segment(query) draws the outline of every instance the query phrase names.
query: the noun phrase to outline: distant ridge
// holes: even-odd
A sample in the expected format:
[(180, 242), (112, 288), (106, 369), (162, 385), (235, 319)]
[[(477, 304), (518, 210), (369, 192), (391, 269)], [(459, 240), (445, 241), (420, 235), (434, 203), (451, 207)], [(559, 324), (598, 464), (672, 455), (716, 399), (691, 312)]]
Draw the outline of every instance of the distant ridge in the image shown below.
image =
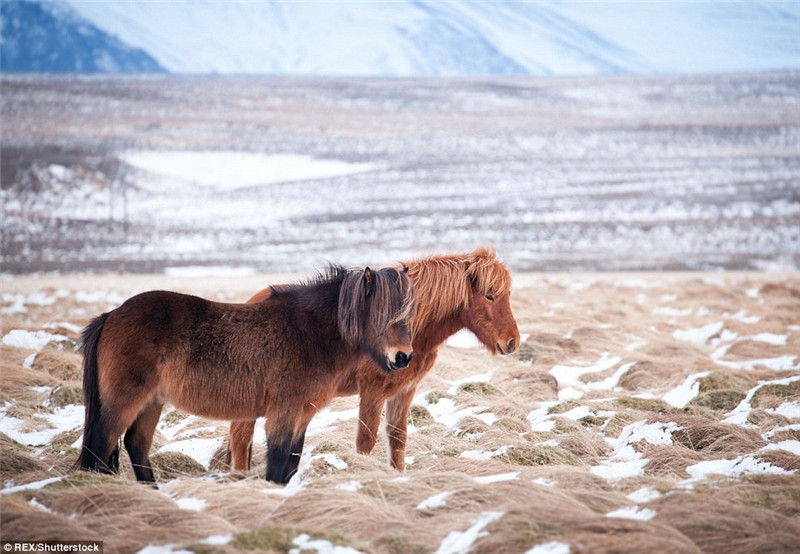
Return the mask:
[[(392, 2), (304, 2), (283, 0), (196, 2), (191, 0), (133, 1), (40, 0), (3, 2), (3, 59), (13, 71), (19, 66), (31, 71), (167, 71), (175, 73), (224, 74), (422, 76), (662, 74), (674, 73), (710, 73), (800, 68), (800, 2), (774, 1), (610, 2), (397, 0)], [(11, 24), (6, 25), (7, 14), (13, 14)]]
[(0, 5), (0, 14), (2, 42), (0, 46), (0, 68), (4, 72), (70, 72), (93, 73), (146, 73), (165, 72), (164, 68), (151, 56), (141, 49), (131, 47), (95, 26), (66, 5), (49, 2), (36, 2), (12, 0), (4, 0)]

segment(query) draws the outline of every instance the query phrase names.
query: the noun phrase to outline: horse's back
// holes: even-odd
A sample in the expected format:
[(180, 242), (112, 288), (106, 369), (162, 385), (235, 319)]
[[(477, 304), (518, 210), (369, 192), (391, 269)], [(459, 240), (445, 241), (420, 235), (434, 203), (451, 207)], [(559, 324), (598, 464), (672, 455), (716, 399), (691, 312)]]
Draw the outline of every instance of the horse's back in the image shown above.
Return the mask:
[(140, 340), (150, 337), (157, 338), (156, 342), (166, 339), (171, 339), (173, 334), (192, 325), (206, 316), (211, 308), (211, 302), (198, 297), (175, 292), (158, 290), (136, 294), (110, 313), (106, 326), (105, 332), (126, 337), (130, 340)]

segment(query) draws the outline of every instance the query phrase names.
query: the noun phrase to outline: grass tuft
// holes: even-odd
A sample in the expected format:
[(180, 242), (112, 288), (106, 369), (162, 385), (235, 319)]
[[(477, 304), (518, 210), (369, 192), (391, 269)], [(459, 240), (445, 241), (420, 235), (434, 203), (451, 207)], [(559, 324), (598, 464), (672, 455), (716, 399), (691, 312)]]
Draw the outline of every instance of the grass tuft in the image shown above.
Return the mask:
[(578, 457), (567, 450), (559, 447), (536, 445), (523, 445), (511, 448), (503, 457), (513, 464), (527, 466), (564, 465), (577, 466), (584, 465)]
[(727, 413), (734, 409), (745, 397), (745, 393), (729, 389), (714, 389), (699, 395), (691, 401), (689, 405), (694, 406), (706, 407), (714, 411), (718, 411)]
[(661, 413), (667, 413), (676, 411), (675, 409), (662, 400), (658, 399), (627, 397), (615, 399), (614, 403), (621, 408), (643, 411), (649, 411)]
[(161, 480), (190, 475), (200, 475), (206, 473), (206, 469), (199, 463), (188, 455), (176, 452), (163, 452), (152, 455), (150, 459), (152, 466)]
[(428, 404), (436, 404), (442, 398), (446, 398), (455, 400), (455, 397), (449, 394), (438, 391), (431, 391), (425, 395), (425, 399)]
[(433, 423), (434, 419), (428, 410), (422, 406), (412, 405), (410, 408), (408, 416), (408, 422), (418, 428), (424, 427)]
[(63, 407), (68, 405), (83, 404), (83, 395), (82, 386), (75, 384), (65, 383), (54, 388), (49, 397), (50, 405), (56, 407)]
[(501, 391), (491, 384), (484, 382), (468, 382), (460, 385), (457, 390), (457, 394), (474, 394), (484, 396), (500, 396), (502, 395)]

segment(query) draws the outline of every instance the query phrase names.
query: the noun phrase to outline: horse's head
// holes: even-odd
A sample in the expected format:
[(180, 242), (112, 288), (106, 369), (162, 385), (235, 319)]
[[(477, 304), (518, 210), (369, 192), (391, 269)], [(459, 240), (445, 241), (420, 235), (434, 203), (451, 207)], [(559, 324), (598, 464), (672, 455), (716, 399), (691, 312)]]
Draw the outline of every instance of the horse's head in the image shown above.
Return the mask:
[(408, 322), (415, 312), (416, 302), (414, 287), (405, 270), (386, 268), (375, 271), (368, 267), (363, 270), (353, 270), (348, 273), (341, 286), (339, 300), (339, 323), (340, 331), (346, 342), (356, 345), (382, 368), (389, 372), (407, 367), (412, 358), (412, 348)]
[(494, 354), (506, 355), (514, 352), (520, 346), (520, 333), (510, 305), (510, 292), (511, 278), (508, 270), (503, 263), (497, 260), (492, 250), (482, 249), (473, 253), (465, 260), (467, 277), (469, 282), (469, 299), (463, 314), (465, 326)]

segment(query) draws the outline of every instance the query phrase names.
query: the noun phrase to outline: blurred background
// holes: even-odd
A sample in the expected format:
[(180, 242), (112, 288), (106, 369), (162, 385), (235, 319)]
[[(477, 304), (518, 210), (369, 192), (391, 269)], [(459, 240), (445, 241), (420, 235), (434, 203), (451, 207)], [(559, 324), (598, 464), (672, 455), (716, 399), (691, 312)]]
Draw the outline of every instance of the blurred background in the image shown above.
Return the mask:
[(2, 94), (2, 269), (4, 273), (115, 271), (189, 274), (309, 271), (331, 262), (360, 265), (383, 263), (493, 244), (514, 271), (555, 271), (727, 269), (796, 270), (800, 262), (800, 2), (515, 2), (17, 1), (0, 3)]

